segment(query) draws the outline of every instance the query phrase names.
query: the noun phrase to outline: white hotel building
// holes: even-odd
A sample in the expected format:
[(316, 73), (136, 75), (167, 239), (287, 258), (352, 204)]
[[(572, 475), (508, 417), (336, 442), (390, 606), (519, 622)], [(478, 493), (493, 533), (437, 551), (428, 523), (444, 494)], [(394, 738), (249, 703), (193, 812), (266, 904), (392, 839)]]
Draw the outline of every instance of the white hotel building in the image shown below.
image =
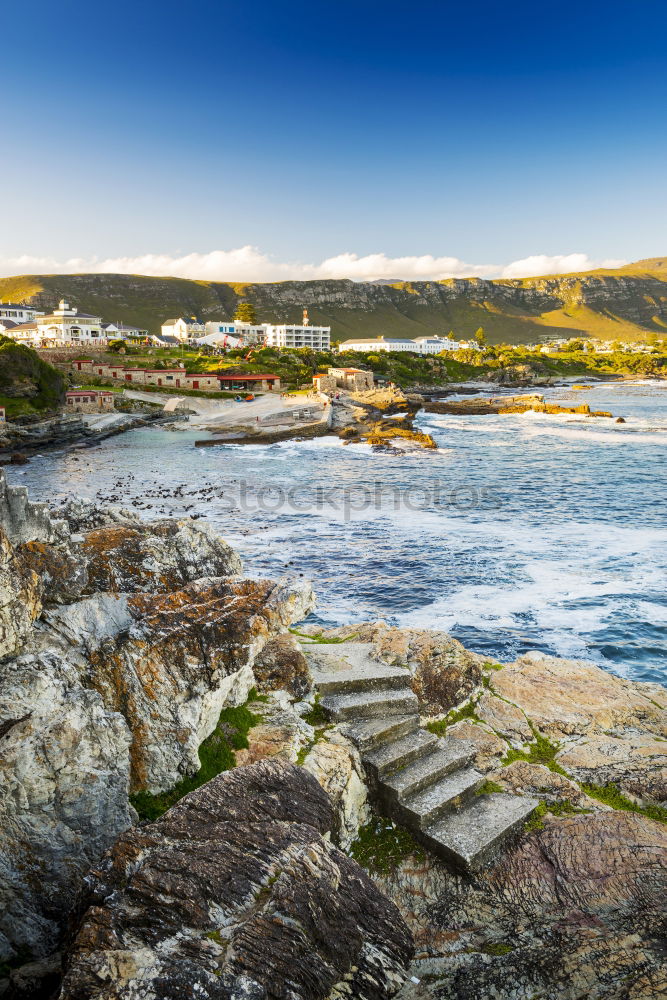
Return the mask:
[(455, 351), (463, 349), (470, 349), (481, 350), (475, 342), (452, 340), (448, 338), (422, 336), (417, 338), (362, 338), (344, 341), (339, 345), (338, 352), (352, 351), (374, 353), (385, 351), (409, 352), (419, 354), (438, 354), (444, 351)]
[(246, 346), (259, 345), (273, 347), (298, 349), (303, 348), (326, 351), (330, 350), (331, 328), (311, 325), (305, 312), (303, 323), (299, 325), (287, 324), (251, 324), (240, 321), (210, 321), (205, 324), (205, 336), (196, 338), (197, 343), (205, 343), (233, 347), (239, 345)]
[(106, 344), (107, 339), (103, 330), (101, 317), (78, 312), (75, 307), (71, 307), (65, 300), (61, 300), (57, 309), (48, 315), (36, 314), (33, 321), (19, 324), (7, 328), (6, 335), (20, 342), (33, 346), (89, 345)]
[(0, 325), (6, 325), (7, 329), (14, 326), (33, 322), (38, 317), (43, 315), (43, 313), (29, 306), (9, 302), (5, 303), (0, 301)]

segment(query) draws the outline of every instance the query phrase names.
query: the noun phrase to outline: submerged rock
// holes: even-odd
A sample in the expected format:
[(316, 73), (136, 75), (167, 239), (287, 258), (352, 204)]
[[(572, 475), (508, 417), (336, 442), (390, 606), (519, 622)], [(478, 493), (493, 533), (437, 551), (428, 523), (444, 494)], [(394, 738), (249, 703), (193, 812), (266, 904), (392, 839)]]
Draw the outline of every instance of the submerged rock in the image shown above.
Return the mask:
[(156, 823), (125, 833), (88, 878), (79, 921), (67, 959), (61, 1000), (87, 1000), (95, 996), (111, 1000), (157, 997), (167, 1000), (194, 996), (207, 1000), (322, 1000), (335, 996), (374, 1000), (391, 997), (404, 981), (412, 947), (411, 936), (395, 905), (388, 901), (358, 865), (324, 838), (333, 821), (332, 804), (312, 776), (296, 767), (273, 759), (223, 774), (184, 798)]

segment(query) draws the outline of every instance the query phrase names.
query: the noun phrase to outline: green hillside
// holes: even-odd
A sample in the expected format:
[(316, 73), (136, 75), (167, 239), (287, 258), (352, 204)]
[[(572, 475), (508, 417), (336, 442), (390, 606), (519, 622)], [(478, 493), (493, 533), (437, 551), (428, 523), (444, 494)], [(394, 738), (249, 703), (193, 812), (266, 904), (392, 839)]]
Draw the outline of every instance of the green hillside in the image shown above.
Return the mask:
[(491, 343), (517, 343), (544, 340), (554, 337), (589, 335), (612, 340), (644, 340), (648, 334), (664, 335), (667, 331), (667, 258), (653, 258), (617, 269), (515, 280), (449, 279), (438, 282), (397, 282), (386, 286), (348, 280), (289, 281), (276, 283), (228, 283), (114, 274), (35, 275), (0, 279), (0, 300), (27, 301), (47, 310), (64, 297), (83, 311), (101, 315), (105, 320), (131, 323), (158, 333), (163, 320), (178, 315), (198, 315), (205, 319), (230, 319), (239, 301), (248, 300), (255, 305), (260, 321), (297, 322), (307, 306), (312, 323), (331, 325), (334, 339), (343, 340), (353, 336), (414, 336), (452, 331), (459, 337), (469, 337), (482, 325)]
[(57, 410), (64, 398), (65, 382), (63, 375), (49, 364), (40, 359), (37, 353), (26, 346), (17, 344), (9, 338), (0, 335), (0, 405), (5, 407), (8, 418), (32, 414), (43, 414)]

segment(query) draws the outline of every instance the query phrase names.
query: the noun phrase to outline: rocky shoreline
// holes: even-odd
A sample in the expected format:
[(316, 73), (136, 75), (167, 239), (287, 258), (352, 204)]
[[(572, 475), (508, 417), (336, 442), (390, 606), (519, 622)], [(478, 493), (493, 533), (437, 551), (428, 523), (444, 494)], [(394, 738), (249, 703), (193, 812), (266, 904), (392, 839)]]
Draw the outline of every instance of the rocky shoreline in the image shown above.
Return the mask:
[[(201, 521), (142, 521), (129, 513), (76, 500), (53, 512), (0, 482), (0, 997), (70, 1000), (181, 1000), (187, 996), (214, 1000), (470, 1000), (474, 997), (651, 1000), (667, 987), (661, 940), (667, 872), (667, 691), (659, 685), (625, 681), (590, 664), (530, 653), (507, 665), (470, 653), (447, 634), (361, 622), (333, 630), (301, 624), (315, 604), (312, 589), (301, 577), (272, 581), (247, 579), (237, 553)], [(382, 813), (369, 773), (345, 723), (334, 721), (316, 691), (321, 650), (345, 673), (360, 643), (376, 668), (405, 674), (427, 733), (469, 747), (484, 782), (474, 794), (526, 796), (540, 805), (491, 864), (471, 874), (456, 873)]]
[(153, 409), (142, 408), (137, 411), (118, 415), (118, 419), (98, 429), (93, 428), (81, 415), (57, 415), (41, 420), (19, 423), (15, 421), (0, 425), (0, 465), (16, 462), (16, 455), (26, 458), (32, 453), (66, 447), (91, 447), (109, 438), (139, 427), (168, 424), (181, 419), (178, 415), (162, 413)]

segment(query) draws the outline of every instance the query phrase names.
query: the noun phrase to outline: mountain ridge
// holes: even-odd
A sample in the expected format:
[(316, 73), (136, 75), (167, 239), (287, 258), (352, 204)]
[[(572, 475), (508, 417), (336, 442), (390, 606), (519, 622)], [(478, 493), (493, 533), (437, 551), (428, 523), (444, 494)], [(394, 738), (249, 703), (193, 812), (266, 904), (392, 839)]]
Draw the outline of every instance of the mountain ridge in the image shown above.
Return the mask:
[(121, 274), (20, 275), (0, 279), (0, 301), (27, 301), (40, 308), (51, 309), (63, 296), (82, 311), (99, 314), (107, 321), (121, 320), (158, 333), (162, 322), (173, 315), (199, 315), (205, 319), (226, 319), (232, 316), (239, 301), (248, 300), (255, 305), (260, 321), (298, 322), (306, 306), (313, 324), (332, 325), (332, 338), (342, 340), (355, 336), (415, 336), (453, 331), (459, 337), (469, 337), (482, 325), (490, 341), (516, 343), (568, 336), (595, 336), (611, 340), (643, 340), (649, 335), (667, 335), (667, 258), (648, 258), (619, 268), (527, 278), (449, 278), (438, 281), (357, 282), (350, 279), (266, 282), (228, 282)]

